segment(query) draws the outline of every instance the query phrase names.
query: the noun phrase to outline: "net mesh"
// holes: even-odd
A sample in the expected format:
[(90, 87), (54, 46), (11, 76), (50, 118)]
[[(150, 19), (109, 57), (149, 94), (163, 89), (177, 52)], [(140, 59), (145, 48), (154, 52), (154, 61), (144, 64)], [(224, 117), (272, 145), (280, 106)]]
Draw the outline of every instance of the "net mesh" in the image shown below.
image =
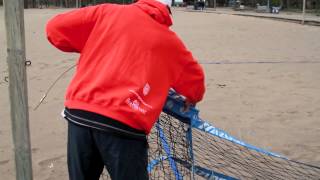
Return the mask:
[[(189, 126), (188, 125), (177, 120), (173, 121), (171, 116), (164, 114), (162, 114), (158, 121), (156, 126), (152, 130), (148, 138), (149, 145), (149, 149), (148, 153), (149, 165), (155, 160), (160, 160), (154, 166), (149, 174), (149, 179), (162, 179), (167, 180), (175, 179), (175, 177), (183, 177), (183, 179), (190, 179), (191, 175), (190, 169), (188, 166), (184, 166), (176, 162), (176, 159), (180, 160), (184, 162), (191, 163), (191, 156), (188, 149), (190, 147), (187, 138), (186, 132)], [(170, 150), (170, 154), (168, 156), (168, 152), (165, 151), (164, 142), (165, 140)], [(170, 165), (170, 161), (169, 156), (175, 162)], [(160, 137), (161, 130), (163, 131), (164, 137)], [(175, 173), (174, 168), (176, 166), (176, 170), (179, 174)]]
[[(298, 162), (272, 156), (261, 153), (204, 132), (194, 128), (192, 130), (192, 142), (195, 172), (195, 179), (209, 179), (210, 173), (215, 172), (238, 179), (281, 179), (285, 180), (290, 179), (320, 179), (320, 168)], [(148, 138), (149, 144), (149, 165), (156, 161), (153, 165), (149, 174), (150, 179), (192, 179), (191, 167), (192, 163), (191, 152), (189, 151), (190, 145), (187, 137), (188, 125), (166, 114), (161, 114), (157, 125), (152, 131)], [(165, 151), (167, 143), (170, 152)], [(214, 175), (210, 177), (214, 180)]]

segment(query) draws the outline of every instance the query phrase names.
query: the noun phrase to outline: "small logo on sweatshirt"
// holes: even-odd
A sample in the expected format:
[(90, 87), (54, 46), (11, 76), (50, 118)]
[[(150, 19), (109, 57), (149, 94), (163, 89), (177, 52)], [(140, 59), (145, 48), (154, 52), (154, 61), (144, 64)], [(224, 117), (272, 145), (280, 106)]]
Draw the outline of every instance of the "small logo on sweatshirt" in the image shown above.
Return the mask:
[(129, 107), (136, 111), (138, 111), (142, 113), (142, 114), (146, 114), (147, 110), (144, 109), (140, 107), (140, 102), (139, 104), (138, 100), (132, 100), (131, 98), (127, 98), (125, 102), (129, 105)]
[(146, 83), (143, 89), (143, 95), (145, 96), (149, 94), (150, 90), (151, 89), (149, 84), (147, 83)]
[[(134, 91), (136, 90), (129, 89), (129, 92), (133, 94), (133, 97), (128, 97), (125, 101), (129, 106), (133, 110), (141, 112), (142, 114), (146, 114), (147, 113), (149, 109), (153, 109), (153, 107), (145, 102), (143, 98), (148, 95), (151, 89), (150, 85), (147, 83), (146, 83), (143, 88), (142, 91), (143, 97), (142, 95), (140, 96), (138, 92)], [(141, 95), (141, 91), (140, 89), (140, 93)]]

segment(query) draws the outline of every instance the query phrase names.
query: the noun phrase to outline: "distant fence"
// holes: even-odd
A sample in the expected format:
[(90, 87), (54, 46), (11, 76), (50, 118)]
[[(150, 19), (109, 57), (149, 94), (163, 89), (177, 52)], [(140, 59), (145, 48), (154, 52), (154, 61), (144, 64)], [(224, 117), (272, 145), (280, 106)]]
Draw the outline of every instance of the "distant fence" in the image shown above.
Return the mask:
[[(82, 7), (90, 5), (94, 5), (104, 3), (129, 4), (137, 0), (24, 0), (25, 8), (44, 8), (55, 7), (72, 8), (77, 7)], [(270, 6), (270, 7), (275, 6), (285, 9), (293, 11), (302, 11), (302, 0), (269, 0)], [(306, 0), (306, 6), (307, 12), (315, 13), (320, 14), (320, 0)], [(240, 0), (241, 4), (247, 7), (256, 8), (257, 4), (262, 5), (268, 5), (268, 0)], [(235, 4), (237, 0), (216, 0), (217, 6), (220, 7), (229, 7)], [(206, 7), (214, 7), (214, 0), (206, 0)], [(183, 0), (183, 2), (190, 5), (194, 3), (194, 0)], [(3, 0), (0, 0), (0, 6), (4, 5), (3, 4)]]
[[(240, 4), (243, 5), (247, 8), (256, 8), (257, 4), (262, 5), (267, 5), (269, 1), (269, 4), (271, 8), (273, 6), (280, 7), (283, 9), (295, 10), (296, 11), (302, 10), (303, 0), (240, 0)], [(214, 1), (216, 1), (217, 8), (218, 7), (232, 7), (236, 5), (238, 0), (204, 0), (206, 5), (206, 7), (214, 7)], [(320, 10), (320, 0), (306, 0), (306, 9), (309, 10)], [(182, 0), (188, 5), (192, 5), (197, 1), (201, 1), (199, 0)]]
[[(24, 0), (24, 7), (27, 8), (41, 8), (58, 7), (69, 8), (82, 7), (90, 5), (94, 5), (104, 3), (111, 3), (124, 4), (128, 4), (133, 2), (133, 0)], [(0, 1), (4, 1), (2, 0), (0, 0)]]

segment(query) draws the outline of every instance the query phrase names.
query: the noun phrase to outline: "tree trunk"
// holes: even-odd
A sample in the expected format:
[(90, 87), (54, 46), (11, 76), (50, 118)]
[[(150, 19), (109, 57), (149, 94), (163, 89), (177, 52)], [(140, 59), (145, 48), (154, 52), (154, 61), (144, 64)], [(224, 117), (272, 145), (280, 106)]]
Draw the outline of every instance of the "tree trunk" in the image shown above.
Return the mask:
[[(214, 4), (213, 0), (208, 0), (208, 7), (213, 7), (214, 5)], [(195, 2), (196, 2), (196, 1), (195, 0)]]
[(68, 0), (65, 0), (65, 7), (68, 8), (69, 6)]
[(24, 0), (24, 8), (27, 9), (28, 7), (28, 0)]

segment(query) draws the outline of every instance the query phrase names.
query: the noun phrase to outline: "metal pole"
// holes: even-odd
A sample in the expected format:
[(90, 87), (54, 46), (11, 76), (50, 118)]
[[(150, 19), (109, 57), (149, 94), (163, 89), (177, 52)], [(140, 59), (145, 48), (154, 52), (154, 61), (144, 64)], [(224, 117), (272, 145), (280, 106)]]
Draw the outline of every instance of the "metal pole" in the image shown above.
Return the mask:
[(306, 0), (303, 0), (303, 4), (302, 17), (302, 25), (304, 25), (305, 21), (305, 10), (306, 4)]
[(7, 43), (7, 60), (9, 72), (9, 83), (10, 103), (12, 130), (15, 156), (16, 178), (18, 180), (32, 180), (32, 164), (29, 127), (29, 118), (27, 88), (27, 84), (25, 60), (26, 59), (25, 50), (24, 18), (23, 12), (24, 0), (4, 0), (5, 20)]

